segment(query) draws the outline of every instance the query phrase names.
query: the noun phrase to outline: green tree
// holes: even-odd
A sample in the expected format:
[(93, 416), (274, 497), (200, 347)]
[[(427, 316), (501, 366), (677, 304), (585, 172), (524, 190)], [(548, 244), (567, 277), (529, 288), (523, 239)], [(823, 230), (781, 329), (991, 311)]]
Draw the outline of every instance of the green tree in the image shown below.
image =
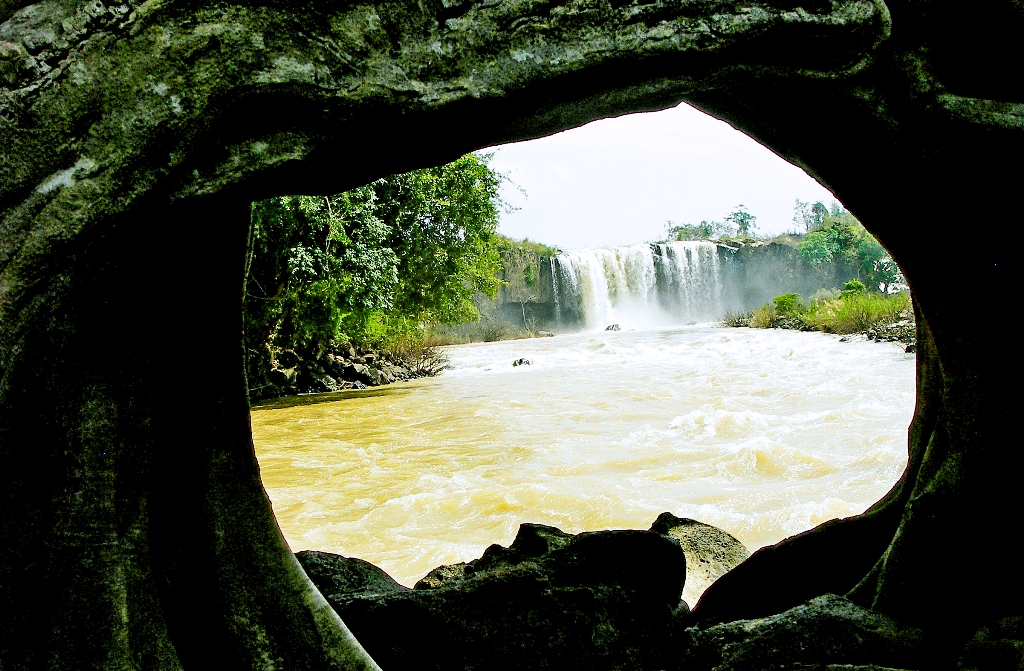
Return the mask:
[(798, 200), (794, 209), (794, 221), (801, 220), (806, 222), (809, 231), (799, 246), (799, 255), (813, 267), (828, 263), (840, 264), (870, 286), (887, 293), (891, 285), (902, 283), (902, 274), (886, 250), (860, 223), (851, 213), (845, 211), (838, 202), (833, 202), (831, 209), (827, 208), (820, 201), (812, 206)]
[(487, 166), (490, 157), (470, 154), (448, 165), (388, 177), (350, 191), (328, 197), (289, 196), (253, 203), (246, 278), (245, 333), (249, 357), (250, 387), (258, 388), (270, 369), (275, 351), (296, 350), (315, 357), (326, 349), (351, 343), (371, 347), (419, 333), (430, 323), (459, 323), (479, 318), (471, 299), (475, 290), (493, 296), (501, 281), (496, 276), (501, 263), (493, 241), (502, 203), (497, 193), (502, 177)]
[(716, 232), (715, 223), (704, 220), (699, 224), (695, 225), (689, 224), (675, 224), (671, 220), (667, 224), (667, 241), (711, 240)]
[(492, 297), (500, 285), (497, 275), (502, 263), (493, 242), (503, 204), (498, 193), (503, 177), (488, 166), (491, 155), (469, 154), (450, 164), (390, 177), (373, 184), (379, 199), (378, 215), (392, 227), (385, 244), (397, 253), (399, 282), (395, 307), (398, 313), (426, 321), (451, 324), (472, 321), (480, 317), (471, 299), (476, 290)]
[(756, 216), (746, 211), (745, 207), (742, 203), (736, 206), (736, 210), (730, 213), (725, 217), (725, 221), (730, 222), (737, 226), (737, 236), (741, 238), (747, 238), (752, 237), (752, 232), (756, 225)]

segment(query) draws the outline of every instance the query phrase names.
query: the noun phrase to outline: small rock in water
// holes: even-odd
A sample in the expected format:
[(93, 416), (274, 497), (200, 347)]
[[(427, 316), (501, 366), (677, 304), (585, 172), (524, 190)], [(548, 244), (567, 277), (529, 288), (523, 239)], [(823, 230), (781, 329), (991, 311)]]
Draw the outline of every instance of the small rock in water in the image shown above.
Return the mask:
[(526, 365), (531, 365), (532, 362), (528, 359), (524, 358), (520, 358), (512, 362), (513, 367), (521, 366)]
[(540, 330), (542, 331), (536, 331), (535, 334), (539, 337), (554, 337), (555, 335), (554, 333), (546, 331)]
[(698, 324), (697, 323), (696, 319), (688, 322), (684, 325), (690, 326)]
[(620, 331), (621, 329), (619, 325), (620, 324), (612, 324), (608, 326), (607, 326), (605, 330), (608, 331)]
[(916, 345), (915, 343), (911, 343), (907, 345), (905, 349), (905, 353), (916, 353)]
[(850, 342), (851, 338), (848, 336), (844, 336), (839, 339), (839, 342)]

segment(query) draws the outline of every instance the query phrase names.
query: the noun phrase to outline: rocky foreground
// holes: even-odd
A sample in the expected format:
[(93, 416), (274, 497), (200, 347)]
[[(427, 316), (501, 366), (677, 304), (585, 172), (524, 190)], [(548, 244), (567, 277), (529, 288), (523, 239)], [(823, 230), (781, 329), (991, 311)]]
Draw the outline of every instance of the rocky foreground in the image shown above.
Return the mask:
[[(492, 545), (475, 561), (436, 568), (409, 590), (376, 566), (361, 560), (311, 550), (296, 554), (308, 575), (380, 666), (389, 671), (405, 669), (652, 669), (699, 671), (762, 671), (769, 669), (852, 671), (932, 668), (929, 642), (921, 631), (861, 607), (838, 595), (824, 595), (783, 613), (765, 618), (702, 627), (682, 595), (695, 599), (715, 579), (748, 557), (746, 549), (735, 538), (715, 527), (663, 513), (648, 531), (624, 530), (568, 534), (549, 526), (524, 523), (511, 547)], [(964, 662), (992, 653), (988, 641), (975, 642), (965, 651)]]

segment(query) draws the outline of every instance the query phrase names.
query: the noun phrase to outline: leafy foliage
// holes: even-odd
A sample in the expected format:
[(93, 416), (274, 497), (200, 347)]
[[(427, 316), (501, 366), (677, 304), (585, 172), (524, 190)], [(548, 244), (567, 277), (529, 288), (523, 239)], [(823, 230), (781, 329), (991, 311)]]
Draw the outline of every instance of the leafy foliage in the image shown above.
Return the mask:
[(676, 224), (671, 221), (667, 221), (666, 234), (666, 241), (715, 240), (729, 239), (735, 237), (745, 240), (755, 237), (752, 229), (756, 228), (756, 216), (746, 211), (745, 206), (740, 203), (736, 210), (726, 215), (723, 222), (702, 220), (699, 224)]
[(910, 297), (906, 292), (890, 294), (859, 292), (859, 293), (844, 294), (841, 298), (829, 299), (812, 304), (802, 318), (804, 322), (816, 329), (830, 333), (847, 334), (860, 332), (893, 324), (900, 321), (913, 319)]
[(396, 294), (395, 310), (400, 314), (414, 316), (425, 321), (451, 324), (475, 320), (479, 316), (471, 298), (476, 290), (492, 297), (501, 283), (496, 275), (502, 264), (495, 245), (495, 233), (502, 204), (497, 192), (503, 177), (488, 167), (489, 155), (482, 156), (469, 154), (448, 165), (392, 176), (373, 185), (380, 199), (379, 216), (392, 227), (386, 243), (398, 255), (400, 285)]
[(695, 225), (689, 224), (675, 224), (671, 221), (668, 222), (667, 229), (667, 241), (677, 241), (708, 240), (712, 239), (716, 232), (715, 227), (715, 223), (702, 220), (700, 224)]
[(902, 274), (888, 253), (857, 219), (847, 212), (837, 203), (833, 203), (831, 211), (819, 202), (811, 206), (797, 199), (795, 208), (794, 221), (802, 221), (809, 231), (798, 246), (800, 256), (813, 267), (833, 262), (845, 266), (868, 284), (887, 294), (894, 285), (900, 285), (904, 283)]
[(773, 300), (776, 312), (782, 315), (795, 315), (804, 311), (804, 307), (800, 295), (796, 293), (787, 293), (776, 297)]
[(852, 279), (845, 283), (842, 291), (842, 295), (847, 297), (864, 293), (867, 287), (860, 280)]
[(884, 294), (876, 292), (867, 292), (865, 286), (857, 280), (851, 280), (839, 296), (827, 291), (813, 297), (805, 305), (798, 293), (788, 293), (775, 297), (772, 302), (752, 311), (745, 323), (734, 315), (727, 325), (734, 326), (748, 325), (757, 328), (796, 328), (802, 330), (818, 330), (830, 333), (850, 334), (912, 321), (913, 315), (909, 293)]
[(750, 238), (753, 234), (753, 229), (757, 227), (755, 222), (757, 217), (746, 211), (745, 207), (742, 203), (736, 206), (736, 210), (730, 213), (725, 217), (725, 221), (734, 224), (737, 228), (737, 236), (740, 238)]
[(251, 380), (269, 372), (275, 351), (290, 350), (318, 353), (339, 346), (388, 347), (410, 351), (429, 324), (469, 322), (479, 317), (471, 298), (477, 290), (493, 297), (499, 285), (500, 260), (494, 240), (501, 203), (498, 192), (502, 177), (488, 167), (489, 156), (469, 154), (448, 165), (388, 177), (359, 188), (331, 196), (286, 196), (253, 203), (245, 302), (245, 331)]

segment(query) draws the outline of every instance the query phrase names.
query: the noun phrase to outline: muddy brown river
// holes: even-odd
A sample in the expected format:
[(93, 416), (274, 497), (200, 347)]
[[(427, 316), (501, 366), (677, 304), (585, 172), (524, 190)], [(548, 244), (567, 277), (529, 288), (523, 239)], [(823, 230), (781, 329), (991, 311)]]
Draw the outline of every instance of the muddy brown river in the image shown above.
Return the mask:
[[(615, 528), (647, 528), (663, 510), (716, 525), (735, 535), (752, 550), (831, 519), (861, 512), (893, 486), (906, 464), (906, 433), (914, 405), (914, 358), (894, 345), (862, 341), (840, 342), (838, 336), (771, 330), (702, 326), (579, 334), (448, 348), (453, 367), (440, 376), (312, 403), (254, 409), (252, 427), (263, 479), (284, 533), (293, 550), (318, 549), (369, 560), (408, 586), (437, 565), (474, 559), (491, 543), (510, 544), (521, 522), (548, 523), (569, 532)], [(531, 365), (512, 366), (520, 358), (530, 359)]]

